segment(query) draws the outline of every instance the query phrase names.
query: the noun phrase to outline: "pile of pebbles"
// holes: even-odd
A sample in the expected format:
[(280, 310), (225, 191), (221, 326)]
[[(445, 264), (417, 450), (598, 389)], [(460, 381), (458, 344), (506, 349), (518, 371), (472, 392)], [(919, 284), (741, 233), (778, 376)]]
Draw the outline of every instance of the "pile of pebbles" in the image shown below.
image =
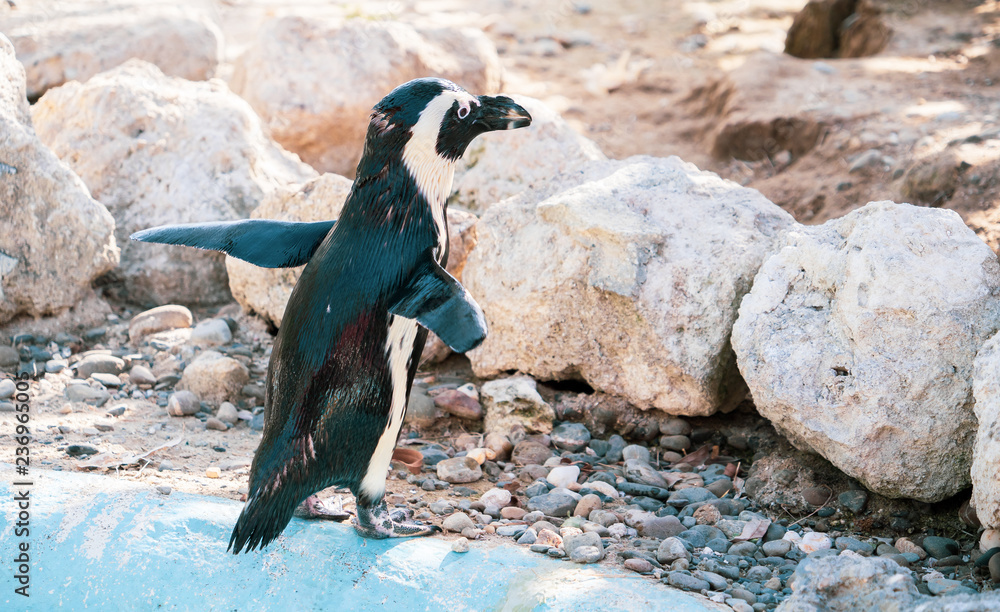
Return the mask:
[[(658, 448), (627, 443), (620, 435), (595, 440), (581, 423), (561, 423), (548, 435), (522, 435), (516, 440), (490, 433), (481, 448), (454, 449), (475, 446), (476, 437), (459, 438), (453, 449), (434, 444), (422, 446), (426, 473), (405, 476), (410, 484), (428, 492), (451, 488), (458, 501), (443, 499), (426, 505), (416, 497), (393, 496), (390, 504), (418, 506), (418, 519), (431, 520), (441, 517), (444, 530), (462, 535), (455, 543), (455, 551), (468, 550), (468, 542), (495, 533), (537, 553), (582, 564), (606, 561), (680, 589), (700, 593), (735, 610), (770, 610), (791, 595), (798, 565), (803, 561), (850, 551), (865, 556), (887, 557), (917, 573), (919, 592), (931, 595), (974, 594), (989, 580), (1000, 581), (1000, 546), (981, 554), (972, 551), (974, 539), (964, 542), (933, 535), (887, 538), (833, 530), (830, 525), (844, 523), (862, 509), (868, 497), (864, 491), (846, 491), (835, 497), (824, 487), (803, 494), (820, 508), (812, 515), (796, 521), (785, 518), (774, 520), (740, 493), (743, 483), (731, 458), (710, 455), (707, 448), (685, 456), (665, 448), (691, 448), (691, 426), (682, 419), (670, 419)], [(463, 484), (484, 478), (496, 485), (481, 495)]]
[[(71, 458), (87, 458), (102, 451), (96, 441), (106, 432), (114, 431), (117, 417), (142, 415), (165, 422), (177, 417), (200, 422), (205, 430), (227, 431), (244, 422), (246, 428), (260, 432), (263, 428), (263, 380), (266, 374), (268, 341), (243, 344), (234, 338), (239, 325), (230, 317), (207, 318), (192, 328), (193, 316), (186, 307), (171, 305), (142, 312), (128, 320), (108, 314), (107, 325), (76, 333), (59, 332), (53, 335), (22, 333), (10, 338), (10, 345), (0, 345), (0, 371), (20, 375), (26, 374), (38, 381), (40, 395), (58, 404), (54, 412), (63, 415), (84, 411), (102, 410), (105, 418), (81, 429), (61, 424), (49, 432), (40, 432), (36, 437), (41, 444), (53, 444)], [(0, 412), (13, 411), (13, 380), (0, 379)], [(186, 373), (201, 388), (202, 394), (178, 387)], [(89, 443), (69, 442), (69, 434), (83, 434)], [(208, 353), (219, 356), (213, 361), (198, 360)], [(226, 452), (225, 445), (214, 445), (213, 451)], [(219, 360), (225, 360), (230, 367), (218, 368)], [(149, 428), (149, 435), (159, 430), (156, 423)], [(205, 446), (201, 440), (191, 444)]]

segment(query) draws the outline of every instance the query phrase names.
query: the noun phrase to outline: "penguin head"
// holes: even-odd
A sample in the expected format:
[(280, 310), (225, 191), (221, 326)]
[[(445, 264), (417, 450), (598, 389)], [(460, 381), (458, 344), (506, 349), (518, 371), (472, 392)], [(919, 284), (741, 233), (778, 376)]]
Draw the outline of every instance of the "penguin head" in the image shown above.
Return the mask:
[(400, 157), (411, 170), (415, 164), (426, 165), (438, 162), (449, 166), (461, 157), (472, 140), (485, 132), (525, 127), (531, 123), (531, 117), (525, 109), (506, 96), (475, 96), (450, 81), (436, 78), (420, 78), (400, 85), (379, 102), (373, 109), (366, 139), (364, 155), (358, 168), (358, 177), (364, 176), (367, 172), (383, 170), (387, 155)]

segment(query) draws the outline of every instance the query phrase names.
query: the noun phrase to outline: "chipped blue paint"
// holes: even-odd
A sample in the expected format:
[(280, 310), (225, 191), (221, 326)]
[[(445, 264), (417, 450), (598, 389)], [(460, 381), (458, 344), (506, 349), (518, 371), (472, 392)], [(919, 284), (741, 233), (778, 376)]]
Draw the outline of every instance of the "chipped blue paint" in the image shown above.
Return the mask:
[(584, 567), (531, 553), (513, 545), (490, 546), (475, 541), (469, 553), (451, 553), (449, 541), (437, 538), (363, 540), (347, 525), (294, 519), (280, 538), (262, 552), (234, 556), (226, 552), (229, 534), (243, 504), (231, 500), (179, 493), (161, 496), (149, 485), (111, 476), (33, 470), (31, 497), (31, 597), (27, 600), (14, 593), (13, 545), (22, 540), (14, 536), (13, 468), (0, 465), (0, 542), (4, 543), (0, 568), (0, 610), (108, 609), (123, 610), (408, 610), (664, 610), (696, 612), (726, 608), (625, 571), (601, 566)]

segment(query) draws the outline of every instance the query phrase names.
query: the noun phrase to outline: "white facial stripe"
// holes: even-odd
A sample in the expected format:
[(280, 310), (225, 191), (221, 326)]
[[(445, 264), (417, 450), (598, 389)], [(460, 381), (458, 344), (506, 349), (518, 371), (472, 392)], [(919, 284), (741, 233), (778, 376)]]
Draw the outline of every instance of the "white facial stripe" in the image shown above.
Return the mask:
[(392, 384), (392, 393), (390, 413), (386, 428), (380, 437), (360, 486), (361, 490), (373, 500), (381, 499), (384, 494), (387, 474), (395, 444), (401, 427), (406, 406), (406, 390), (409, 367), (418, 328), (416, 320), (391, 315), (385, 348)]
[(457, 101), (460, 107), (478, 105), (478, 99), (464, 91), (454, 91), (448, 90), (443, 92), (430, 102), (421, 113), (417, 122), (411, 129), (412, 136), (404, 147), (403, 162), (424, 198), (429, 202), (435, 225), (438, 229), (439, 253), (443, 252), (444, 243), (447, 238), (444, 214), (444, 204), (451, 192), (456, 163), (438, 155), (436, 148), (439, 133), (446, 113)]

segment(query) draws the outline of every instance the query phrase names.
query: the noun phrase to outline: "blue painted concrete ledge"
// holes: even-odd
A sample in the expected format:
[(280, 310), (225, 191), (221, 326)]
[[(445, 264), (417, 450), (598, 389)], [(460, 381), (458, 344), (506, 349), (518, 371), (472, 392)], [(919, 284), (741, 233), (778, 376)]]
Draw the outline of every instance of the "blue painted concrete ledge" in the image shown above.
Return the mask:
[[(473, 542), (469, 553), (455, 554), (444, 539), (420, 538), (376, 541), (361, 539), (349, 525), (294, 519), (281, 537), (263, 551), (235, 556), (226, 552), (229, 534), (243, 504), (227, 499), (179, 493), (163, 496), (148, 485), (113, 476), (31, 470), (29, 538), (18, 536), (17, 479), (12, 466), (0, 463), (0, 539), (3, 543), (3, 562), (0, 566), (0, 610), (333, 610), (339, 612), (350, 610), (665, 610), (691, 612), (729, 609), (629, 572), (601, 566), (581, 566), (532, 553), (517, 546)], [(26, 541), (29, 546), (30, 598), (17, 595), (18, 546)]]

